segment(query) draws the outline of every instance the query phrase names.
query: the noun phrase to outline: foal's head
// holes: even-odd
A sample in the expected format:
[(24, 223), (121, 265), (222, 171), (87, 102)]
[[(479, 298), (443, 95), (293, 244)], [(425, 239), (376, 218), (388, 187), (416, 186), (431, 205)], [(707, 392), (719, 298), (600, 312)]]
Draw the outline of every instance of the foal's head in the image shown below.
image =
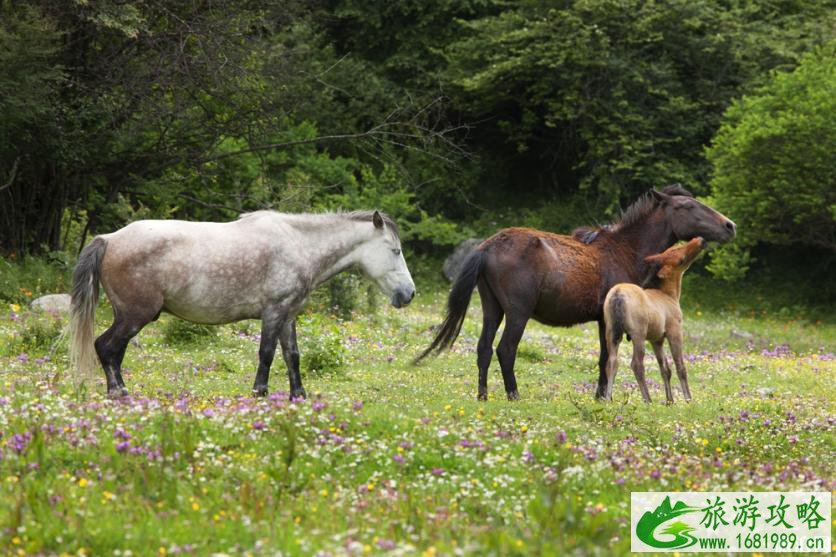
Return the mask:
[(702, 251), (706, 244), (705, 240), (701, 237), (695, 237), (686, 244), (669, 248), (665, 252), (658, 254), (649, 256), (645, 258), (646, 262), (658, 268), (656, 275), (661, 279), (666, 280), (674, 280), (680, 277), (687, 270)]
[(678, 240), (688, 240), (695, 237), (700, 236), (710, 241), (728, 242), (735, 236), (736, 228), (734, 222), (715, 210), (699, 202), (686, 190), (676, 184), (666, 187), (661, 191), (651, 190), (652, 195), (658, 203)]
[(364, 273), (376, 283), (379, 287), (389, 298), (394, 307), (399, 308), (408, 305), (415, 295), (415, 286), (402, 253), (397, 229), (394, 222), (377, 211), (373, 212), (371, 219), (374, 229), (371, 239), (362, 244), (359, 262)]

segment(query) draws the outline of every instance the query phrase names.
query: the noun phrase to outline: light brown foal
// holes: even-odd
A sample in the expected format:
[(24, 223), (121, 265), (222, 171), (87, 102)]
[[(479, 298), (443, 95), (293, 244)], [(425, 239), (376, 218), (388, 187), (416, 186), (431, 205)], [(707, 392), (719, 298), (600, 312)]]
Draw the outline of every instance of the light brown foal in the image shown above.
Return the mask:
[(646, 262), (659, 267), (656, 276), (661, 280), (658, 288), (644, 289), (634, 284), (626, 283), (617, 284), (608, 293), (603, 306), (608, 352), (608, 358), (606, 366), (607, 382), (606, 398), (611, 401), (613, 384), (618, 364), (618, 348), (624, 333), (633, 344), (633, 353), (631, 366), (645, 402), (651, 402), (644, 375), (644, 342), (649, 341), (659, 364), (663, 379), (668, 404), (674, 402), (670, 382), (672, 372), (663, 351), (663, 341), (667, 338), (676, 367), (683, 394), (686, 400), (691, 399), (682, 352), (682, 314), (679, 304), (682, 276), (705, 247), (704, 238), (698, 237), (681, 246), (668, 248), (665, 252), (645, 257)]

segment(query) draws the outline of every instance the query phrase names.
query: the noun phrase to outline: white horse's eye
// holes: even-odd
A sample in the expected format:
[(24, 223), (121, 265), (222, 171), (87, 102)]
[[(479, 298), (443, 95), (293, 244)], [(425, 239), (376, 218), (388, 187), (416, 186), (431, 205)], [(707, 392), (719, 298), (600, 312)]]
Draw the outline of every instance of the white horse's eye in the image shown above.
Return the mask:
[(401, 250), (399, 249), (393, 249), (392, 251), (395, 255), (399, 255), (401, 254)]

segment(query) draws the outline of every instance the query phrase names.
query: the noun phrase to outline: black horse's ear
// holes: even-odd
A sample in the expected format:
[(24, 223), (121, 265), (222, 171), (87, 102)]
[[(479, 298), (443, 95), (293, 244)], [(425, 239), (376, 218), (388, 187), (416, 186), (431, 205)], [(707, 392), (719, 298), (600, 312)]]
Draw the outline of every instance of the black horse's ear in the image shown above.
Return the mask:
[(372, 219), (373, 223), (376, 228), (383, 228), (384, 224), (383, 218), (379, 212), (379, 211), (375, 210)]
[(664, 193), (654, 190), (656, 189), (651, 189), (650, 192), (654, 199), (661, 203), (664, 203), (669, 201), (670, 200), (670, 196)]

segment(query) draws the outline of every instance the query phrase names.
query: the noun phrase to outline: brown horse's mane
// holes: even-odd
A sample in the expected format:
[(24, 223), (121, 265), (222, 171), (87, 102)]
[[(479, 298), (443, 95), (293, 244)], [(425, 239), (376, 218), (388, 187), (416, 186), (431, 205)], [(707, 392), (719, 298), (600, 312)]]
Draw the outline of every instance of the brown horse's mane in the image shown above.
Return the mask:
[[(616, 221), (606, 225), (595, 227), (580, 227), (573, 230), (571, 236), (575, 239), (589, 245), (604, 232), (612, 233), (642, 222), (647, 219), (658, 206), (658, 202), (651, 192), (647, 192), (622, 212), (620, 218)], [(677, 183), (664, 187), (660, 192), (664, 194), (693, 197), (692, 193), (685, 189)]]

